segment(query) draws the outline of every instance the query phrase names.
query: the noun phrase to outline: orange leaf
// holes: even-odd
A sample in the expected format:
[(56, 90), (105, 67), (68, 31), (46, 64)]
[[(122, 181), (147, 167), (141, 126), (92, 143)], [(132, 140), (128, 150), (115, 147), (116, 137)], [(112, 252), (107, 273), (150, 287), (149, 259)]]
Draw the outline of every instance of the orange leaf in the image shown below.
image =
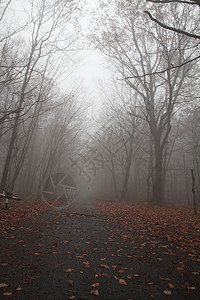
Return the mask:
[(73, 271), (73, 269), (70, 269), (70, 268), (65, 271), (68, 273), (69, 273)]
[(99, 294), (98, 290), (92, 290), (90, 293), (96, 296), (99, 296)]
[(1, 265), (5, 267), (7, 267), (8, 263), (2, 263)]
[(168, 282), (168, 286), (173, 289), (176, 287), (172, 284), (170, 283), (169, 283)]
[(6, 296), (11, 296), (12, 294), (12, 292), (4, 292), (3, 295)]
[(9, 286), (5, 283), (0, 283), (0, 288), (4, 287), (8, 287)]
[(110, 267), (106, 265), (100, 265), (101, 267), (109, 269), (108, 268)]
[(167, 295), (171, 295), (172, 293), (172, 292), (168, 290), (164, 290), (164, 294)]
[(123, 285), (127, 285), (126, 281), (122, 279), (119, 279), (119, 283)]
[(160, 277), (161, 281), (162, 280), (170, 281), (171, 279), (170, 278), (166, 278)]
[(90, 266), (89, 262), (83, 262), (83, 265), (87, 267), (88, 268), (90, 268)]
[(93, 288), (100, 286), (99, 285), (98, 281), (97, 283), (93, 284), (92, 287)]
[(113, 264), (112, 269), (116, 269), (118, 267), (114, 265)]
[(73, 280), (70, 280), (66, 282), (71, 286), (75, 285), (74, 284), (74, 281)]

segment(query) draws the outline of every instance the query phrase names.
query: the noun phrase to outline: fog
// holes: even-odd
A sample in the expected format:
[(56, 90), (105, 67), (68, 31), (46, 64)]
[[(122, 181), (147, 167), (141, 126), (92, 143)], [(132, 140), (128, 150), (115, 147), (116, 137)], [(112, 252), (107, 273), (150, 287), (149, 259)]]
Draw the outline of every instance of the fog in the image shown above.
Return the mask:
[[(161, 205), (164, 203), (186, 205), (199, 202), (200, 196), (200, 118), (199, 95), (199, 49), (198, 38), (191, 35), (199, 36), (199, 13), (192, 7), (187, 7), (183, 12), (172, 3), (165, 8), (160, 7), (160, 13), (156, 13), (155, 8), (150, 4), (145, 4), (145, 8), (150, 15), (144, 13), (144, 3), (140, 1), (79, 1), (45, 1), (39, 0), (18, 2), (14, 0), (0, 2), (1, 15), (0, 52), (0, 158), (1, 180), (0, 187), (34, 203), (41, 199), (52, 205), (62, 206), (76, 200), (99, 199), (113, 201)], [(156, 15), (162, 24), (167, 24), (174, 30), (168, 30), (150, 18)], [(179, 25), (187, 23), (181, 34), (176, 32)]]

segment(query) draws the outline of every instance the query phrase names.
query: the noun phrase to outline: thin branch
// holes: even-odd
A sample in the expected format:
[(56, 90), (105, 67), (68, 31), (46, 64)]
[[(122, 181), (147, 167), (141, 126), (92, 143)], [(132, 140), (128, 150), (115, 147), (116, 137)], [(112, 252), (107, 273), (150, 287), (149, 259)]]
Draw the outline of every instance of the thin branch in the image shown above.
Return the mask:
[[(138, 75), (127, 77), (125, 77), (125, 81), (126, 80), (134, 78), (141, 78), (147, 76), (162, 74), (167, 71), (174, 69), (179, 68), (187, 64), (197, 60), (200, 59), (200, 56), (198, 56), (194, 58), (183, 63), (179, 65), (173, 66), (168, 67), (170, 68), (163, 69), (165, 70), (150, 73), (146, 73), (142, 75)], [(118, 80), (120, 80), (119, 78)]]
[(163, 28), (173, 31), (177, 33), (185, 35), (196, 39), (200, 39), (200, 35), (193, 34), (183, 30), (174, 28), (174, 27), (169, 26), (164, 24), (158, 20), (153, 17), (149, 11), (144, 11), (144, 13), (148, 14), (148, 15), (152, 21), (153, 21)]
[[(4, 9), (0, 18), (0, 22), (1, 22), (6, 12), (6, 11), (12, 0), (9, 0)], [(1, 4), (1, 3), (0, 2), (0, 4)]]
[(147, 2), (158, 3), (164, 3), (162, 4), (167, 3), (175, 3), (173, 2), (186, 4), (193, 5), (200, 5), (200, 1), (198, 0), (191, 1), (177, 0), (146, 0)]

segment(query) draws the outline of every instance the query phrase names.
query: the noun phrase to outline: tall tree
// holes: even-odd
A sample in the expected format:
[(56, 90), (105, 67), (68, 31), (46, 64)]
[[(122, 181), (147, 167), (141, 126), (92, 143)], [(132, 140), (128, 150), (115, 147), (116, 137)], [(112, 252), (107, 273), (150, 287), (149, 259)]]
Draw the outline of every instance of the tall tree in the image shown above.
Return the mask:
[[(156, 10), (154, 6), (153, 8), (147, 5), (147, 10), (144, 11), (154, 23), (160, 26), (165, 29), (176, 33), (180, 35), (184, 35), (194, 40), (193, 48), (199, 46), (200, 35), (199, 22), (199, 18), (200, 0), (183, 1), (185, 0), (146, 0), (147, 2), (157, 4)], [(176, 17), (182, 20), (182, 13), (186, 21), (188, 17), (184, 14), (185, 8), (187, 11), (189, 6), (190, 15), (193, 20), (192, 24), (189, 22), (178, 22), (177, 24), (173, 24), (166, 14), (164, 18), (160, 16), (162, 16), (165, 9), (164, 6), (168, 6), (173, 3), (177, 5), (179, 12)], [(200, 56), (197, 54), (196, 56), (183, 63), (188, 63), (192, 61), (199, 60)], [(174, 67), (179, 67), (179, 65), (170, 67)]]
[[(164, 195), (164, 186), (167, 170), (166, 159), (168, 139), (171, 129), (171, 121), (176, 110), (176, 107), (181, 107), (183, 99), (182, 95), (183, 91), (190, 82), (190, 77), (195, 73), (195, 67), (191, 72), (191, 65), (183, 63), (192, 58), (194, 52), (189, 39), (185, 36), (178, 36), (173, 32), (166, 32), (163, 28), (158, 26), (153, 30), (149, 20), (140, 13), (143, 7), (140, 1), (134, 4), (127, 0), (122, 2), (112, 1), (112, 11), (104, 7), (104, 20), (101, 19), (102, 29), (91, 35), (91, 38), (95, 44), (110, 60), (115, 67), (118, 73), (118, 79), (125, 81), (127, 85), (137, 93), (138, 97), (138, 106), (145, 119), (149, 126), (153, 141), (155, 162), (154, 182), (152, 198), (152, 202), (158, 204), (162, 203)], [(178, 9), (175, 4), (171, 4), (165, 12), (170, 16), (174, 24), (178, 22), (186, 22), (187, 11), (185, 11), (181, 20), (177, 20)], [(160, 69), (161, 65), (168, 70), (163, 74), (156, 74)], [(183, 67), (171, 69), (169, 67), (177, 63)]]
[[(74, 13), (76, 12), (77, 6), (74, 1), (56, 1), (46, 0), (48, 1), (38, 0), (37, 2), (33, 1), (30, 2), (30, 16), (31, 22), (28, 27), (29, 32), (31, 32), (29, 42), (25, 44), (25, 50), (23, 53), (23, 65), (21, 71), (21, 80), (17, 87), (17, 99), (16, 108), (13, 114), (13, 122), (8, 149), (5, 160), (1, 182), (1, 187), (6, 188), (8, 184), (8, 177), (11, 167), (12, 158), (15, 154), (14, 151), (18, 134), (20, 122), (23, 117), (29, 110), (30, 105), (34, 105), (30, 99), (32, 92), (36, 89), (40, 90), (41, 83), (34, 79), (38, 78), (38, 73), (46, 74), (46, 68), (52, 68), (53, 61), (58, 61), (59, 54), (63, 55), (69, 59), (69, 54), (76, 38), (72, 33), (66, 38), (63, 39), (62, 35), (62, 31), (67, 23), (72, 20)], [(41, 100), (36, 97), (35, 104)], [(35, 82), (35, 85), (31, 85)]]

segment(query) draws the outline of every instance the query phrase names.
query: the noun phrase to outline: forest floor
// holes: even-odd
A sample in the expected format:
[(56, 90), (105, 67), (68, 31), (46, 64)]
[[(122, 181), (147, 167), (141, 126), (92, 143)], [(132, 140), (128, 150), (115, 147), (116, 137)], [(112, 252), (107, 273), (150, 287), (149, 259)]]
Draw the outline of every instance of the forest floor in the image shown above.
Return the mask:
[(0, 299), (40, 299), (44, 300), (53, 299), (57, 300), (72, 299), (93, 299), (124, 300), (132, 299), (136, 300), (151, 299), (199, 299), (200, 291), (200, 226), (198, 217), (192, 219), (190, 210), (182, 208), (148, 208), (144, 206), (101, 202), (97, 203), (83, 202), (66, 209), (58, 210), (51, 208), (47, 208), (44, 204), (24, 207), (12, 207), (6, 210), (0, 208)]

